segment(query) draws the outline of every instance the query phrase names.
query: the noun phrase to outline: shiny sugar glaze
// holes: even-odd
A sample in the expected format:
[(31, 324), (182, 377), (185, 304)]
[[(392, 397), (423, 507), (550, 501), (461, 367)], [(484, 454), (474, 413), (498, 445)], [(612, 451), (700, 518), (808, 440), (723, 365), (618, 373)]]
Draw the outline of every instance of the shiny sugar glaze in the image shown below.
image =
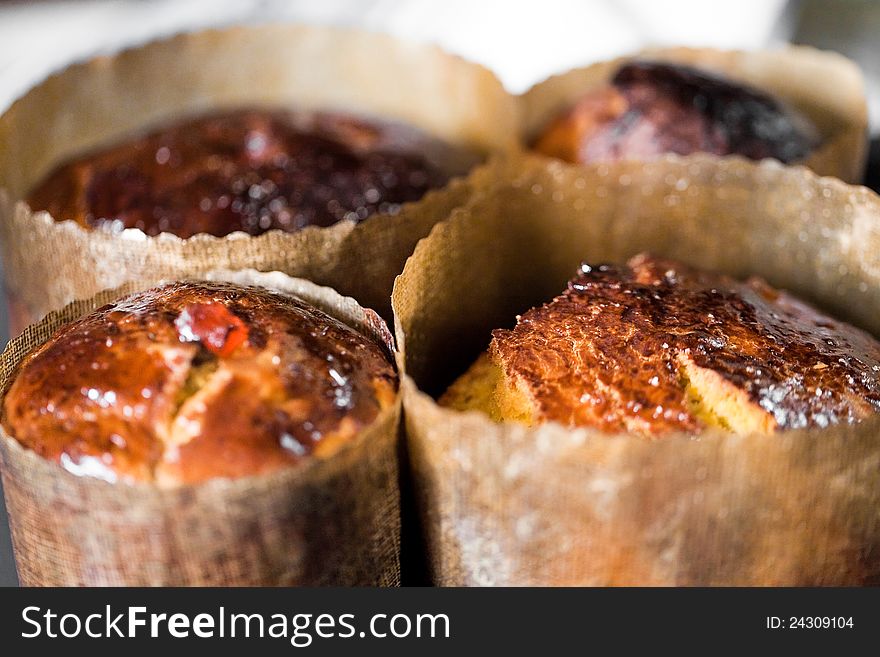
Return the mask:
[(211, 283), (178, 283), (133, 294), (60, 329), (52, 338), (23, 359), (3, 404), (5, 430), (24, 446), (74, 472), (114, 481), (121, 479), (174, 484), (263, 473), (300, 462), (313, 454), (329, 455), (374, 420), (382, 408), (392, 403), (398, 379), (383, 347), (342, 323), (298, 300), (262, 289)]
[(736, 154), (755, 160), (771, 157), (786, 163), (805, 159), (819, 144), (818, 132), (808, 119), (764, 92), (691, 67), (648, 61), (633, 61), (621, 67), (608, 85), (584, 96), (576, 105), (552, 122), (534, 144), (535, 149), (548, 155), (579, 162), (602, 161), (659, 156), (665, 153), (687, 154), (705, 152), (720, 155)]
[(445, 185), (449, 176), (425, 156), (421, 148), (429, 142), (427, 136), (408, 126), (331, 113), (241, 110), (180, 122), (134, 140), (63, 164), (35, 188), (28, 200), (32, 210), (47, 210), (56, 220), (73, 220), (86, 227), (137, 228), (152, 236), (167, 231), (184, 238), (203, 232), (221, 237), (237, 230), (256, 235), (274, 229), (292, 232), (310, 226), (328, 226), (344, 219), (361, 221), (376, 213), (397, 213), (401, 204), (420, 199), (428, 190)]
[(491, 347), (510, 376), (525, 383), (538, 408), (539, 417), (573, 426), (593, 426), (605, 430), (658, 434), (669, 431), (699, 432), (705, 425), (689, 403), (682, 381), (682, 359), (714, 372), (747, 395), (747, 399), (772, 417), (776, 430), (855, 422), (880, 408), (880, 343), (864, 332), (833, 319), (757, 279), (743, 282), (693, 269), (681, 264), (644, 255), (633, 258), (627, 265), (584, 266), (561, 296), (544, 306), (527, 311), (512, 330), (495, 330)]

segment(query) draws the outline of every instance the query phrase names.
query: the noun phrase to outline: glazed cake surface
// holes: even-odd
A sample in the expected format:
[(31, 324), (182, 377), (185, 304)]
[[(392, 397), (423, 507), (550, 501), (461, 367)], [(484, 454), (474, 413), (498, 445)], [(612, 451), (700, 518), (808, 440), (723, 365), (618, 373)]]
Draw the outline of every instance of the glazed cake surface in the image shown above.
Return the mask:
[(33, 211), (47, 211), (57, 220), (73, 220), (85, 227), (137, 228), (152, 236), (166, 231), (185, 238), (202, 232), (220, 237), (239, 230), (254, 236), (273, 229), (293, 232), (309, 226), (328, 226), (344, 219), (361, 221), (376, 213), (395, 213), (403, 203), (419, 200), (429, 189), (443, 186), (450, 176), (426, 156), (426, 150), (451, 149), (410, 126), (338, 113), (252, 110), (239, 110), (178, 122), (108, 149), (80, 157), (57, 168), (31, 192), (28, 201)]
[(644, 254), (623, 265), (583, 266), (559, 297), (520, 316), (514, 328), (494, 330), (489, 350), (442, 397), (440, 403), (457, 409), (481, 409), (497, 421), (514, 420), (531, 424), (553, 421), (572, 427), (593, 427), (606, 431), (658, 435), (674, 431), (697, 433), (712, 425), (736, 432), (763, 432), (857, 422), (880, 408), (880, 344), (867, 333), (832, 318), (756, 278), (743, 282)]
[(375, 420), (382, 409), (394, 403), (398, 378), (384, 347), (301, 300), (260, 288), (227, 284), (184, 282), (135, 293), (67, 325), (22, 360), (3, 402), (3, 427), (9, 435), (44, 458), (56, 461), (71, 472), (114, 481), (147, 481), (170, 486), (218, 477), (233, 478), (270, 472), (312, 458), (329, 457)]
[(820, 144), (818, 131), (806, 117), (767, 93), (692, 67), (651, 61), (633, 61), (622, 66), (607, 85), (586, 94), (571, 107), (549, 123), (532, 145), (536, 151), (571, 162), (586, 162), (649, 158), (669, 153), (684, 155), (703, 152), (722, 156), (736, 154), (755, 160), (774, 158), (786, 163), (802, 160)]

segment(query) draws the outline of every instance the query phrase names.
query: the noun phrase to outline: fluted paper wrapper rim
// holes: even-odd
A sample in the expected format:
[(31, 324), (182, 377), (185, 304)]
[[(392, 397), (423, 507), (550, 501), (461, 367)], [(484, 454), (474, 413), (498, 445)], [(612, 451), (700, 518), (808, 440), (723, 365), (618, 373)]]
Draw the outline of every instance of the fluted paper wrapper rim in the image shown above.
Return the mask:
[[(234, 479), (216, 478), (205, 482), (164, 488), (148, 483), (110, 483), (92, 477), (76, 475), (26, 449), (0, 427), (3, 482), (18, 572), (23, 586), (46, 586), (359, 585), (398, 586), (400, 532), (397, 448), (400, 401), (395, 402), (350, 443), (328, 458), (312, 458), (298, 465), (269, 474)], [(388, 350), (392, 348), (391, 332), (377, 314), (331, 289), (275, 272), (212, 270), (197, 279), (225, 281), (271, 289), (304, 300), (367, 335)], [(11, 341), (0, 358), (0, 389), (5, 395), (21, 357), (46, 340), (58, 327), (128, 292), (159, 284), (159, 280), (145, 278), (56, 310)]]
[(522, 136), (525, 143), (529, 143), (549, 121), (587, 92), (606, 84), (622, 64), (633, 59), (650, 59), (685, 64), (715, 72), (727, 78), (743, 82), (775, 95), (813, 120), (819, 129), (823, 143), (802, 163), (821, 175), (834, 176), (848, 182), (861, 182), (867, 157), (867, 106), (863, 76), (856, 63), (837, 53), (806, 46), (787, 46), (779, 49), (747, 51), (680, 47), (647, 49), (631, 55), (601, 62), (556, 75), (536, 84), (521, 96)]
[(817, 176), (802, 167), (695, 156), (577, 168), (530, 157), (499, 170), (494, 187), (484, 189), (420, 242), (396, 282), (393, 296), (409, 457), (419, 501), (433, 578), (440, 585), (846, 585), (880, 582), (880, 418), (871, 418), (858, 425), (786, 432), (772, 436), (734, 436), (711, 430), (697, 437), (674, 435), (656, 441), (547, 424), (532, 429), (515, 423), (496, 424), (479, 412), (458, 412), (438, 406), (433, 399), (487, 347), (492, 328), (512, 325), (515, 315), (558, 294), (580, 262), (621, 261), (644, 250), (742, 277), (753, 273), (820, 305), (831, 313), (880, 335), (880, 198), (868, 190)]
[(0, 117), (0, 234), (9, 295), (17, 329), (70, 302), (145, 276), (181, 277), (213, 268), (276, 270), (332, 286), (387, 315), (392, 279), (402, 269), (403, 259), (387, 267), (382, 258), (387, 251), (405, 256), (431, 226), (413, 224), (412, 216), (442, 218), (450, 209), (441, 204), (465, 198), (469, 186), (459, 178), (440, 194), (429, 194), (420, 202), (406, 204), (398, 215), (377, 215), (357, 225), (347, 220), (328, 228), (312, 227), (294, 234), (275, 230), (255, 238), (239, 232), (220, 238), (204, 234), (182, 239), (170, 233), (151, 238), (136, 228), (119, 233), (86, 229), (71, 221), (56, 222), (48, 213), (33, 213), (22, 199), (55, 166), (73, 156), (109, 145), (168, 121), (226, 108), (255, 107), (338, 110), (404, 122), (460, 149), (461, 157), (440, 163), (457, 174), (473, 162), (464, 153), (484, 156), (516, 147), (516, 103), (490, 71), (435, 47), (359, 30), (298, 25), (227, 28), (184, 34), (69, 67), (33, 88)]

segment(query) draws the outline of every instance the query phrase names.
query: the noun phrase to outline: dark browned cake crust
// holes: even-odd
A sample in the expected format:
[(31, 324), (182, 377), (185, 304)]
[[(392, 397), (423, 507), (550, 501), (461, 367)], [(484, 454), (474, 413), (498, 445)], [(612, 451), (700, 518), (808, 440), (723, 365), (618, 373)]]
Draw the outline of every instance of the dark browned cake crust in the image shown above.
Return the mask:
[[(880, 408), (880, 344), (865, 332), (833, 319), (757, 279), (740, 282), (725, 276), (698, 271), (678, 263), (640, 254), (624, 266), (605, 265), (594, 267), (584, 265), (561, 296), (524, 314), (512, 330), (494, 330), (490, 353), (509, 379), (522, 388), (535, 407), (539, 420), (553, 420), (572, 426), (591, 426), (606, 430), (658, 434), (673, 430), (698, 432), (707, 424), (724, 424), (730, 418), (749, 430), (789, 429), (855, 422)], [(724, 408), (724, 417), (706, 417), (713, 409)]]
[(576, 105), (551, 122), (533, 144), (536, 151), (573, 162), (585, 162), (654, 157), (666, 153), (686, 154), (704, 152), (720, 155), (736, 154), (755, 160), (771, 157), (787, 163), (804, 159), (819, 143), (818, 131), (807, 118), (763, 92), (690, 67), (657, 62), (635, 61), (621, 67), (608, 85), (584, 96)]
[(214, 477), (238, 477), (268, 472), (316, 456), (329, 456), (375, 419), (381, 410), (394, 402), (397, 375), (382, 347), (341, 322), (296, 299), (258, 288), (208, 283), (177, 283), (130, 295), (68, 325), (23, 360), (2, 405), (4, 429), (26, 447), (76, 473), (108, 479), (154, 481), (162, 485), (197, 482)]
[(310, 226), (328, 226), (344, 219), (362, 220), (378, 212), (396, 212), (402, 203), (420, 199), (428, 190), (445, 184), (449, 176), (426, 158), (423, 147), (443, 148), (436, 141), (408, 126), (333, 113), (240, 110), (181, 122), (102, 152), (81, 157), (56, 169), (33, 191), (28, 200), (32, 210), (47, 210), (56, 220), (73, 220), (87, 228), (105, 224), (115, 228), (139, 228), (149, 235), (170, 232), (184, 238), (203, 232), (221, 237), (237, 230), (256, 235), (275, 228), (291, 232)]

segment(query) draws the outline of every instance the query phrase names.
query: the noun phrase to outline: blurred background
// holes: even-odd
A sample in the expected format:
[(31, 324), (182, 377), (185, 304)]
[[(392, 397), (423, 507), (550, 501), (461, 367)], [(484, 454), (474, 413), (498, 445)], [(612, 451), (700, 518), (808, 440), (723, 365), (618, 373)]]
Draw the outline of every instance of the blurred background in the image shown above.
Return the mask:
[[(435, 42), (449, 50), (492, 68), (511, 92), (520, 92), (549, 75), (652, 45), (685, 45), (748, 49), (775, 47), (790, 41), (838, 51), (861, 63), (868, 86), (873, 146), (866, 182), (878, 190), (880, 183), (880, 0), (739, 0), (735, 2), (708, 2), (704, 0), (81, 0), (31, 2), (0, 0), (0, 111), (39, 80), (70, 63), (177, 32), (226, 24), (292, 21), (362, 27), (415, 40)], [(0, 586), (17, 584), (4, 509), (0, 513)], [(7, 340), (5, 307), (0, 310), (0, 340)]]

